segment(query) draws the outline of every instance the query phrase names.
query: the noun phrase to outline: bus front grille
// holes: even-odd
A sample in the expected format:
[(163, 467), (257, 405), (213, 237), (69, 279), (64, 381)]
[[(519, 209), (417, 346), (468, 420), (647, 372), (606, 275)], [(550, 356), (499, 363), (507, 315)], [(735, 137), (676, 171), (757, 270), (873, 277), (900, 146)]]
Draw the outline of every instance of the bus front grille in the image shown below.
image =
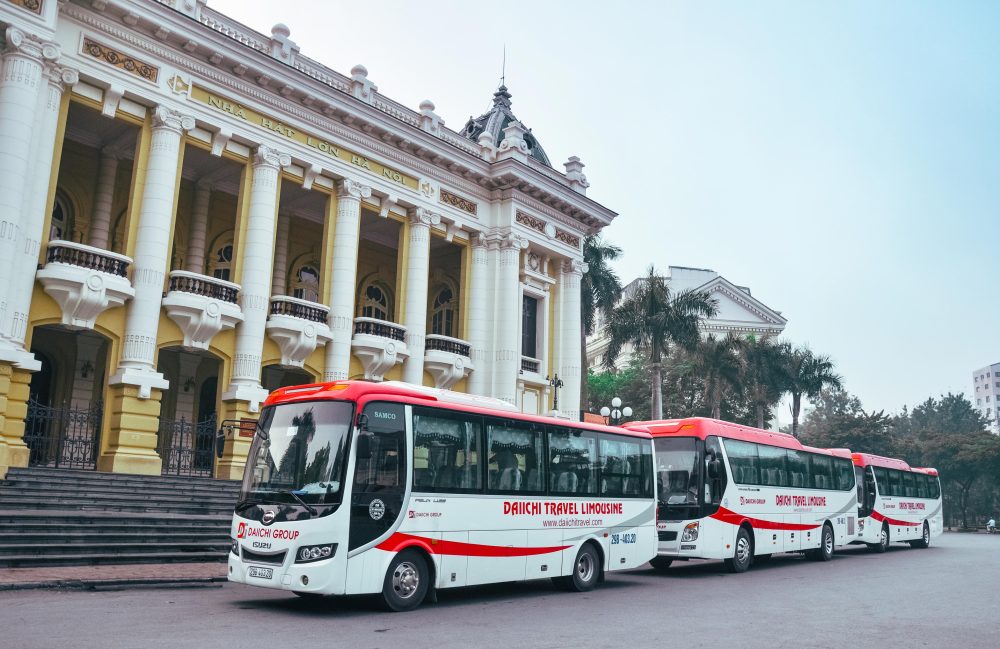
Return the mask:
[(281, 565), (286, 555), (287, 551), (271, 554), (263, 554), (251, 551), (242, 547), (242, 558), (245, 563), (260, 563), (274, 565)]

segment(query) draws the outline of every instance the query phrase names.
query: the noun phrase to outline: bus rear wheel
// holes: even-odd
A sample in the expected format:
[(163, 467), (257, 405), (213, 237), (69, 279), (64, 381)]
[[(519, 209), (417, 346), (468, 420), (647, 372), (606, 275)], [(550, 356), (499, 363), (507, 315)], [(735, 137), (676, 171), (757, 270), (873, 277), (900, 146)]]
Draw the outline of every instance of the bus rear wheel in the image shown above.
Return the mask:
[(753, 560), (753, 543), (749, 532), (746, 527), (741, 527), (738, 532), (735, 544), (733, 557), (729, 559), (725, 559), (725, 565), (728, 571), (732, 573), (742, 573), (747, 571), (751, 567)]
[(890, 532), (887, 524), (883, 523), (880, 533), (879, 542), (872, 544), (868, 544), (868, 549), (876, 553), (883, 553), (887, 551), (890, 543)]
[(426, 561), (420, 553), (414, 550), (405, 550), (394, 557), (385, 575), (382, 592), (383, 603), (386, 609), (397, 612), (412, 610), (421, 604), (428, 592), (430, 573)]
[(827, 522), (823, 527), (821, 534), (821, 540), (820, 547), (807, 552), (807, 558), (818, 561), (829, 561), (833, 558), (835, 544), (833, 530)]
[(672, 559), (667, 557), (663, 557), (657, 556), (649, 561), (650, 565), (655, 569), (659, 571), (665, 571), (670, 567), (672, 563)]
[(601, 563), (598, 554), (591, 543), (585, 543), (581, 548), (574, 562), (572, 575), (552, 579), (558, 588), (571, 592), (586, 592), (592, 590), (599, 581), (601, 574)]
[(911, 541), (910, 542), (911, 547), (916, 548), (925, 548), (929, 547), (930, 541), (930, 535), (928, 523), (925, 521), (923, 525), (923, 529), (921, 538), (919, 540)]

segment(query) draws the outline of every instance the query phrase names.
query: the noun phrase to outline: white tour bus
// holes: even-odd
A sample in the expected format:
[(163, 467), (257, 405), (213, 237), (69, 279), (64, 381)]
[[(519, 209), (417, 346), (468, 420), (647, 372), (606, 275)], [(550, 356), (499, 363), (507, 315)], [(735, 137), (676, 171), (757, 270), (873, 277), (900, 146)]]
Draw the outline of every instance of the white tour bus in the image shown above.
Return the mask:
[(654, 440), (658, 489), (658, 556), (650, 562), (655, 568), (666, 569), (674, 560), (723, 559), (730, 572), (745, 572), (755, 559), (783, 552), (804, 552), (808, 557), (825, 561), (831, 559), (835, 548), (854, 541), (857, 512), (855, 476), (849, 452), (804, 447), (794, 436), (704, 418), (629, 423), (628, 429), (652, 433)]
[(885, 552), (891, 542), (908, 542), (912, 547), (925, 548), (929, 546), (931, 537), (939, 536), (943, 531), (942, 495), (937, 470), (932, 468), (912, 468), (903, 460), (862, 453), (853, 453), (852, 457), (856, 470), (859, 507), (859, 522), (857, 542), (867, 544), (870, 549), (877, 552)]
[(586, 591), (594, 587), (606, 571), (640, 567), (656, 554), (653, 446), (648, 433), (521, 414), (504, 402), (395, 383), (340, 382), (277, 389), (265, 402), (256, 428), (233, 521), (229, 573), (230, 581), (312, 595), (380, 593), (388, 609), (412, 609), (436, 589), (549, 577), (566, 590)]

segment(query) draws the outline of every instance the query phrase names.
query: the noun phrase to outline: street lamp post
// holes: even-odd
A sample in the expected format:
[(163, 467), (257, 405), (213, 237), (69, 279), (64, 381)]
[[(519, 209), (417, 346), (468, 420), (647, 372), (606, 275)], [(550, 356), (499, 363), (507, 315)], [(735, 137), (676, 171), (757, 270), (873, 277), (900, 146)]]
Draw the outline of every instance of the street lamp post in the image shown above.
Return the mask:
[(548, 383), (553, 389), (553, 411), (558, 411), (558, 390), (563, 387), (564, 383), (558, 376), (556, 373), (552, 378), (545, 376)]
[(611, 402), (611, 408), (605, 406), (601, 408), (600, 413), (606, 420), (609, 425), (620, 425), (623, 419), (631, 417), (633, 413), (632, 409), (628, 406), (622, 407), (622, 400), (618, 397), (614, 397)]

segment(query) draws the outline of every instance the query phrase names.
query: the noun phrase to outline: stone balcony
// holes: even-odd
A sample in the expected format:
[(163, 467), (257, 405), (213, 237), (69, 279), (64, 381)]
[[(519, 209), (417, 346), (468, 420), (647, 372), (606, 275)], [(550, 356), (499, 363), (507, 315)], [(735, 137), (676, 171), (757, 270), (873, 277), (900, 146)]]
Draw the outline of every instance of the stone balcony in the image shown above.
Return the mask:
[(55, 240), (48, 244), (46, 263), (36, 274), (44, 289), (59, 305), (62, 311), (62, 323), (72, 327), (92, 329), (98, 316), (107, 309), (121, 306), (135, 294), (127, 275), (132, 259), (120, 254), (74, 242)]
[(426, 336), (424, 364), (424, 368), (435, 379), (435, 388), (450, 389), (459, 381), (470, 373), (474, 368), (471, 358), (471, 345), (466, 341), (441, 335), (430, 334)]
[(179, 325), (184, 335), (184, 343), (185, 348), (207, 350), (213, 337), (223, 329), (233, 328), (243, 320), (242, 310), (237, 302), (240, 287), (236, 284), (212, 277), (186, 271), (176, 270), (169, 274), (169, 290), (161, 302), (169, 317)]
[(361, 362), (365, 371), (364, 379), (381, 382), (385, 373), (397, 363), (403, 362), (409, 355), (405, 340), (406, 328), (397, 324), (372, 318), (360, 317), (354, 319), (354, 333), (352, 339), (352, 351)]
[(267, 333), (279, 346), (282, 356), (282, 365), (298, 367), (302, 367), (305, 360), (319, 346), (324, 345), (331, 340), (331, 332), (328, 325), (329, 310), (327, 306), (309, 301), (287, 296), (273, 296), (271, 300), (270, 311), (266, 326)]

